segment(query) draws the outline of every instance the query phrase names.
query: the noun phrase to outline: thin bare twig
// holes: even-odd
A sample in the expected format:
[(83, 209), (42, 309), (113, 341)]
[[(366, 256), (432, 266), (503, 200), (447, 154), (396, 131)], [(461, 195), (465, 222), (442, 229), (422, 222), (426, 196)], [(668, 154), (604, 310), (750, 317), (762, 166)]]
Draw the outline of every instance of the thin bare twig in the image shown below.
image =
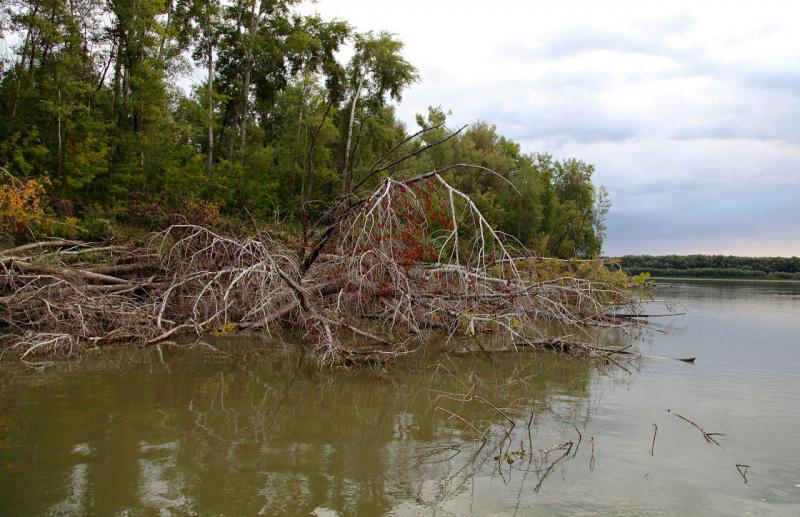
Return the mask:
[(748, 470), (750, 467), (750, 465), (740, 464), (736, 464), (736, 466), (737, 470), (742, 477), (744, 481), (745, 485), (746, 484), (748, 483), (747, 474)]
[(717, 436), (725, 436), (721, 433), (707, 433), (704, 429), (694, 422), (683, 416), (677, 413), (673, 412), (669, 409), (667, 409), (667, 412), (672, 414), (690, 424), (700, 431), (704, 439), (709, 443), (714, 444), (718, 446), (721, 445), (712, 437)]
[(656, 439), (656, 436), (658, 432), (658, 427), (656, 423), (653, 423), (654, 431), (651, 446), (651, 457), (654, 456), (654, 447)]

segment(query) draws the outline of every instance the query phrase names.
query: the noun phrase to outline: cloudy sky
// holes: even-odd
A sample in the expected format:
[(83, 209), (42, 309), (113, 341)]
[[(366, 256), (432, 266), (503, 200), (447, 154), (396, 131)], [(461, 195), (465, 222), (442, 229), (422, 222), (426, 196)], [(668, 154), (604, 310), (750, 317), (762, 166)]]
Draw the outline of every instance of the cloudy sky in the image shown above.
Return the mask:
[(613, 204), (605, 253), (724, 253), (747, 255), (800, 255), (800, 28), (800, 1), (781, 1), (582, 1), (348, 0), (322, 0), (304, 8), (350, 21), (358, 30), (389, 30), (406, 42), (405, 56), (419, 68), (422, 81), (407, 91), (399, 108), (400, 117), (412, 127), (415, 113), (425, 112), (429, 104), (452, 110), (451, 126), (482, 119), (496, 124), (501, 133), (521, 142), (526, 151), (545, 151), (560, 157), (576, 157), (597, 165), (596, 181), (610, 189)]

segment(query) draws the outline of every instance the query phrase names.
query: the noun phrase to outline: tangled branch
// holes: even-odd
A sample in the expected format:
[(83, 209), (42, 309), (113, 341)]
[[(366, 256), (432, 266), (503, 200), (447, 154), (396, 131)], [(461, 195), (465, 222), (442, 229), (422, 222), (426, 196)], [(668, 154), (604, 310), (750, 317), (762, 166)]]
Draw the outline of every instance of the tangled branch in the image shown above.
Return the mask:
[(144, 246), (131, 248), (52, 240), (7, 250), (0, 254), (2, 321), (12, 329), (5, 339), (7, 347), (23, 356), (60, 350), (71, 354), (85, 347), (130, 340), (146, 347), (183, 333), (207, 334), (299, 328), (323, 366), (380, 361), (400, 357), (440, 335), (494, 336), (493, 343), (503, 349), (541, 348), (611, 360), (611, 356), (629, 352), (600, 347), (588, 342), (593, 328), (633, 328), (639, 319), (614, 315), (642, 314), (637, 299), (621, 283), (571, 274), (555, 274), (547, 267), (548, 259), (537, 257), (493, 228), (470, 197), (452, 185), (445, 177), (471, 168), (493, 173), (483, 168), (460, 164), (407, 179), (384, 178), (366, 197), (350, 195), (333, 205), (303, 237), (300, 251), (260, 230), (247, 237), (229, 237), (199, 225), (175, 225), (152, 236)]

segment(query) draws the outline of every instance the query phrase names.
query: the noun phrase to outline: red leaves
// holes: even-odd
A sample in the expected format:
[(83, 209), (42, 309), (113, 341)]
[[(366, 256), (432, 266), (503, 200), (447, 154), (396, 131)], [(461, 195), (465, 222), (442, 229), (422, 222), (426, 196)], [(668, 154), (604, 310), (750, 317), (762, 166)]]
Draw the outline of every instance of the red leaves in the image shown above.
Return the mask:
[(392, 298), (396, 297), (396, 290), (393, 285), (389, 282), (382, 280), (378, 283), (377, 290), (377, 294), (382, 297), (387, 298)]

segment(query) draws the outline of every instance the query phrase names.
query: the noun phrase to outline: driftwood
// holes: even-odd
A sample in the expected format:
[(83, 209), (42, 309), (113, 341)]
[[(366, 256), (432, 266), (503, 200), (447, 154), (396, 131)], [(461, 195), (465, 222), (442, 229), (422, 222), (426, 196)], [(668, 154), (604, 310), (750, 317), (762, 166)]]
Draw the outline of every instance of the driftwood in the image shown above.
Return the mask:
[[(451, 185), (445, 175), (463, 173), (469, 169), (495, 174), (484, 168), (460, 164), (405, 179), (386, 177), (367, 195), (350, 194), (334, 203), (303, 233), (299, 250), (260, 230), (247, 237), (230, 237), (191, 223), (174, 226), (153, 235), (144, 246), (130, 247), (57, 240), (35, 243), (0, 252), (0, 320), (11, 329), (5, 339), (5, 350), (24, 355), (57, 351), (74, 353), (86, 347), (128, 340), (147, 347), (182, 334), (219, 334), (256, 330), (269, 333), (285, 326), (300, 330), (322, 365), (380, 361), (401, 356), (442, 333), (475, 336), (488, 333), (504, 336), (514, 349), (537, 348), (604, 359), (629, 352), (598, 347), (588, 341), (594, 329), (634, 327), (643, 314), (635, 297), (624, 287), (568, 275), (552, 275), (540, 280), (541, 259), (492, 228), (471, 198)], [(378, 166), (357, 184), (357, 189), (381, 170)]]
[(66, 247), (82, 246), (86, 244), (74, 241), (58, 239), (52, 239), (54, 240), (49, 240), (31, 243), (0, 251), (0, 257), (10, 257), (22, 254), (26, 254), (31, 251), (39, 251), (43, 249)]

